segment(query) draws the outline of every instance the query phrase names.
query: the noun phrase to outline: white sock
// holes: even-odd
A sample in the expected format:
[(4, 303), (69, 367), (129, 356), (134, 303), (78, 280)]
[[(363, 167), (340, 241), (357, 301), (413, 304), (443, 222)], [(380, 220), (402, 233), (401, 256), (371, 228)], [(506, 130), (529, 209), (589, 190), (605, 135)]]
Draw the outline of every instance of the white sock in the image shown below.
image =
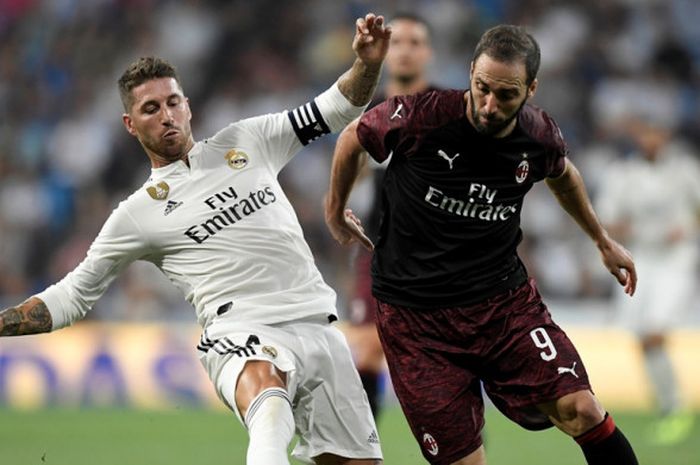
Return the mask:
[(289, 465), (287, 450), (289, 444), (292, 440), (295, 428), (291, 405), (287, 392), (281, 388), (269, 388), (262, 391), (251, 403), (246, 414), (245, 420), (249, 434), (249, 442), (247, 454), (247, 465)]
[(671, 413), (680, 407), (680, 394), (672, 364), (670, 359), (664, 347), (656, 347), (647, 350), (644, 352), (646, 368), (655, 392), (659, 410), (665, 415)]

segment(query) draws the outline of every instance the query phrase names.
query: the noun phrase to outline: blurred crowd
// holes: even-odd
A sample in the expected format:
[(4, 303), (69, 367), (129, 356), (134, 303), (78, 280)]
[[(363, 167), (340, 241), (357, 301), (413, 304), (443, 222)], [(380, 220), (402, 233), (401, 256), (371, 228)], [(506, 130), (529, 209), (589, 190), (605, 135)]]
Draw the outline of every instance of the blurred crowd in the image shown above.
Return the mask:
[[(137, 142), (123, 129), (116, 81), (127, 64), (141, 55), (159, 54), (177, 66), (193, 112), (193, 133), (198, 141), (236, 119), (297, 106), (329, 86), (353, 60), (351, 44), (355, 18), (370, 10), (390, 17), (397, 12), (412, 12), (425, 17), (432, 27), (435, 56), (431, 69), (432, 82), (443, 87), (465, 88), (468, 81), (468, 65), (476, 40), (487, 27), (504, 22), (526, 25), (541, 44), (543, 58), (536, 102), (556, 118), (594, 198), (607, 166), (634, 151), (632, 139), (625, 136), (624, 123), (632, 114), (669, 128), (691, 157), (698, 158), (700, 135), (700, 3), (696, 0), (380, 0), (376, 1), (348, 0), (216, 0), (0, 0), (0, 303), (4, 308), (60, 279), (80, 261), (112, 208), (147, 179), (150, 165)], [(613, 283), (598, 262), (596, 251), (540, 185), (525, 200), (523, 256), (545, 295), (564, 299), (607, 298)], [(324, 228), (321, 202), (327, 186), (334, 139), (330, 137), (303, 150), (283, 172), (281, 177), (325, 278), (338, 292), (341, 313), (349, 287), (351, 249), (338, 247)], [(91, 318), (116, 319), (193, 318), (187, 303), (150, 263), (133, 264), (98, 304)], [(351, 202), (360, 215), (370, 204), (361, 188)]]

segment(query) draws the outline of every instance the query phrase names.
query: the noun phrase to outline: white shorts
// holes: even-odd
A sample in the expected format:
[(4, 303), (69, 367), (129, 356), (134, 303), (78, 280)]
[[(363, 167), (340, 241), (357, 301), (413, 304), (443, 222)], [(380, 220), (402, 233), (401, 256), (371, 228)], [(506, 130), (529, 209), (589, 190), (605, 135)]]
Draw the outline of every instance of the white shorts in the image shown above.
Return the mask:
[(267, 360), (287, 374), (287, 390), (292, 401), (294, 418), (299, 439), (292, 456), (303, 462), (312, 464), (311, 458), (326, 453), (353, 459), (381, 459), (382, 455), (375, 424), (366, 395), (355, 367), (346, 340), (339, 330), (326, 322), (293, 322), (272, 326), (244, 323), (217, 324), (214, 331), (205, 331), (199, 346), (200, 358), (222, 401), (243, 421), (235, 403), (235, 390), (238, 378), (248, 360)]
[(622, 326), (640, 336), (668, 332), (678, 325), (683, 315), (692, 304), (692, 298), (696, 283), (695, 256), (692, 249), (665, 254), (637, 252), (633, 254), (639, 279), (635, 295), (631, 297), (618, 290), (618, 304)]

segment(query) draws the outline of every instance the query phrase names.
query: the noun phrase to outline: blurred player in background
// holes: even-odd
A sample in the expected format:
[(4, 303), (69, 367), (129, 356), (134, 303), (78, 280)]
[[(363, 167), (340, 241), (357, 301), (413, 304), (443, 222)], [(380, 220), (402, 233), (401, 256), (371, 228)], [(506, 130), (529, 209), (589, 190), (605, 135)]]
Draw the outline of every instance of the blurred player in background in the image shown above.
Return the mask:
[(195, 308), (203, 333), (197, 349), (201, 360), (223, 402), (232, 409), (248, 430), (250, 440), (247, 455), (248, 465), (288, 464), (287, 449), (297, 428), (300, 438), (294, 454), (307, 462), (321, 464), (380, 464), (381, 453), (375, 425), (344, 337), (331, 323), (336, 319), (335, 294), (320, 276), (295, 214), (276, 179), (279, 172), (302, 147), (325, 134), (339, 130), (363, 112), (376, 86), (391, 35), (381, 16), (370, 14), (358, 20), (352, 45), (357, 57), (352, 67), (332, 87), (313, 100), (293, 110), (243, 120), (226, 127), (210, 138), (195, 143), (190, 129), (191, 110), (173, 66), (158, 58), (143, 58), (130, 65), (118, 82), (124, 109), (123, 122), (128, 132), (139, 140), (152, 164), (152, 175), (146, 183), (113, 211), (81, 264), (58, 283), (17, 306), (0, 312), (0, 336), (40, 333), (60, 329), (82, 318), (121, 270), (132, 261), (140, 259), (152, 262), (176, 285)]
[[(348, 338), (363, 385), (368, 396), (371, 407), (376, 419), (381, 408), (382, 389), (381, 379), (384, 368), (384, 356), (376, 330), (375, 319), (376, 302), (371, 292), (371, 278), (370, 273), (372, 253), (360, 246), (354, 261), (354, 291), (349, 308), (349, 326), (344, 326), (344, 332)], [(418, 16), (406, 13), (402, 13), (394, 16), (390, 23), (392, 34), (385, 62), (386, 80), (382, 92), (378, 92), (369, 105), (372, 108), (386, 99), (399, 95), (408, 95), (435, 89), (429, 82), (427, 68), (432, 56), (430, 29), (426, 21)], [(375, 241), (378, 230), (380, 203), (379, 194), (386, 164), (379, 164), (370, 160), (363, 170), (364, 182), (369, 182), (371, 189), (371, 206), (364, 223), (365, 233), (371, 240)]]
[(481, 437), (485, 414), (480, 382), (496, 406), (511, 419), (527, 429), (543, 429), (555, 425), (576, 440), (590, 465), (633, 465), (638, 463), (630, 444), (594, 396), (582, 360), (565, 332), (555, 324), (516, 252), (521, 238), (520, 215), (523, 199), (535, 182), (543, 180), (563, 207), (596, 244), (604, 264), (630, 296), (635, 291), (636, 271), (629, 252), (609, 237), (595, 215), (579, 172), (567, 157), (568, 150), (556, 123), (542, 110), (526, 103), (536, 93), (540, 54), (538, 42), (520, 27), (504, 25), (490, 29), (482, 36), (473, 55), (469, 90), (436, 91), (388, 99), (345, 128), (336, 145), (325, 217), (333, 236), (342, 244), (358, 241), (370, 250), (374, 247), (353, 213), (344, 209), (366, 152), (380, 162), (392, 156), (381, 187), (382, 211), (372, 266), (372, 292), (378, 302), (377, 326), (397, 396), (425, 458), (433, 465), (481, 465), (487, 463)]
[(682, 315), (691, 305), (697, 282), (700, 205), (700, 166), (696, 156), (687, 146), (673, 138), (673, 130), (647, 117), (631, 118), (626, 128), (637, 149), (633, 154), (610, 169), (601, 184), (597, 205), (600, 216), (612, 235), (625, 244), (635, 256), (636, 265), (642, 281), (636, 295), (631, 300), (618, 295), (618, 306), (623, 325), (633, 331), (639, 339), (647, 371), (653, 387), (661, 419), (653, 428), (651, 440), (660, 444), (672, 444), (684, 440), (692, 430), (693, 416), (684, 410), (678, 382), (666, 348), (667, 336)]

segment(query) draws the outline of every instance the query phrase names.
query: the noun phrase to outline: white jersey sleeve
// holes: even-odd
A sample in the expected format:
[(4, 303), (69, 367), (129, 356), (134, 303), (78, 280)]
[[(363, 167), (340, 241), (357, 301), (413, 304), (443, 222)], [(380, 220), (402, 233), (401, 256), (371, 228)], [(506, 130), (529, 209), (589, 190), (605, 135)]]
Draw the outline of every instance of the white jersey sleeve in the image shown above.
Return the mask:
[(340, 91), (336, 82), (335, 84), (312, 100), (292, 110), (245, 119), (226, 128), (215, 135), (212, 139), (236, 139), (230, 133), (238, 130), (247, 132), (255, 140), (259, 141), (259, 151), (268, 155), (266, 161), (276, 175), (302, 147), (326, 134), (339, 132), (352, 121), (363, 113), (366, 106), (354, 106)]
[(89, 249), (86, 258), (71, 272), (60, 281), (37, 295), (47, 306), (53, 321), (52, 331), (68, 326), (84, 317), (86, 313), (104, 293), (109, 285), (124, 267), (142, 255), (145, 248), (138, 226), (125, 208), (121, 206), (113, 211)]

